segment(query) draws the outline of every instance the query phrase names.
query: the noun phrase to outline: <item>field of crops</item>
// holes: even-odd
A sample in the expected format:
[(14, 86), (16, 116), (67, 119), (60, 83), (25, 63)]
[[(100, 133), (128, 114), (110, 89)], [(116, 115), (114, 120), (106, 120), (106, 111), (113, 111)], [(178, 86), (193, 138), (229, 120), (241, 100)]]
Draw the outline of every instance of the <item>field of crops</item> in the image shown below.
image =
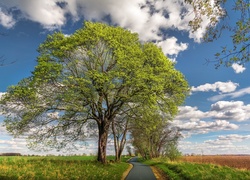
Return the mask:
[(82, 156), (64, 157), (0, 157), (0, 179), (3, 180), (17, 180), (15, 179), (22, 180), (34, 180), (32, 179), (47, 180), (56, 179), (65, 180), (69, 179), (72, 180), (80, 180), (84, 179), (93, 180), (97, 179), (110, 180), (117, 180), (121, 179), (124, 171), (128, 168), (128, 164), (124, 162), (118, 163), (110, 163), (105, 165), (101, 164), (95, 160), (95, 157)]
[(209, 156), (206, 155), (202, 156), (185, 156), (181, 158), (181, 161), (186, 162), (204, 163), (215, 164), (223, 166), (225, 166), (242, 169), (250, 170), (250, 156), (243, 156), (229, 155), (225, 155), (223, 156), (219, 155)]

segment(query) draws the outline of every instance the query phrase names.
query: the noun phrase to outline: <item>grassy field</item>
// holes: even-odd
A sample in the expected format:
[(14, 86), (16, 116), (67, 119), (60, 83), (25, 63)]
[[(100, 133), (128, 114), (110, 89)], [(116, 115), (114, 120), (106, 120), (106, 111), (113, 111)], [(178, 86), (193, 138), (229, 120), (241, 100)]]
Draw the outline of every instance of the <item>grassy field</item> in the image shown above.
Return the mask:
[(86, 179), (87, 180), (103, 179), (112, 180), (117, 180), (121, 179), (123, 172), (127, 169), (129, 165), (125, 162), (117, 163), (110, 163), (106, 165), (101, 164), (95, 161), (95, 157), (91, 156), (71, 156), (67, 157), (0, 157), (0, 179), (3, 180), (16, 180), (14, 179), (23, 180), (31, 180), (35, 179), (44, 180), (58, 179), (63, 180), (78, 180), (76, 179), (82, 180)]
[(227, 180), (250, 180), (250, 171), (248, 170), (244, 170), (233, 168), (226, 166), (222, 166), (214, 164), (203, 163), (185, 162), (182, 161), (170, 162), (166, 160), (160, 159), (156, 159), (152, 160), (145, 161), (143, 162), (149, 165), (154, 166), (155, 166), (159, 168), (167, 174), (168, 178), (168, 179), (173, 180), (205, 180), (222, 180), (220, 179)]

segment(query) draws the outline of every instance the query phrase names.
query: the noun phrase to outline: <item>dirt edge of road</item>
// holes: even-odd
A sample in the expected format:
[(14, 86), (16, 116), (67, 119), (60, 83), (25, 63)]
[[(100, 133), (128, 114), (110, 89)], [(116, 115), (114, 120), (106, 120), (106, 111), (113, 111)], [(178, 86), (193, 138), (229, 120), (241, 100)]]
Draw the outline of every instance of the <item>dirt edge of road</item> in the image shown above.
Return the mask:
[(121, 180), (125, 180), (130, 171), (133, 167), (132, 163), (131, 165), (130, 163), (129, 166), (127, 170), (123, 173)]
[(168, 180), (169, 179), (165, 173), (160, 169), (154, 166), (150, 166), (150, 167), (152, 170), (157, 180)]

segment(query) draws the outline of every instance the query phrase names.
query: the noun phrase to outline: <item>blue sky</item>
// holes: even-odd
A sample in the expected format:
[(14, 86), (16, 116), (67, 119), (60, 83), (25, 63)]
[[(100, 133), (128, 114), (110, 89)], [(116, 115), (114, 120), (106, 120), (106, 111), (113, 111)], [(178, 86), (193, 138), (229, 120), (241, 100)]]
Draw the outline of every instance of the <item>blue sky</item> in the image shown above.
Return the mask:
[[(44, 41), (47, 35), (59, 30), (66, 34), (71, 34), (82, 25), (84, 20), (107, 22), (121, 26), (139, 34), (141, 41), (153, 41), (162, 48), (164, 53), (176, 62), (176, 69), (184, 74), (190, 85), (192, 92), (183, 105), (179, 107), (179, 114), (172, 123), (182, 129), (183, 137), (179, 144), (180, 149), (183, 153), (226, 154), (248, 154), (250, 150), (250, 84), (248, 80), (250, 76), (249, 65), (241, 66), (236, 64), (232, 67), (215, 69), (214, 63), (206, 64), (206, 59), (214, 60), (214, 54), (220, 50), (221, 46), (232, 46), (229, 32), (223, 32), (220, 39), (211, 43), (202, 43), (201, 39), (205, 32), (205, 28), (209, 21), (205, 18), (201, 28), (193, 34), (187, 23), (193, 18), (192, 7), (181, 4), (182, 0), (157, 1), (135, 0), (65, 0), (58, 1), (54, 0), (38, 0), (34, 1), (24, 0), (17, 1), (13, 0), (0, 0), (0, 32), (7, 34), (0, 37), (1, 50), (0, 55), (4, 55), (5, 65), (0, 68), (0, 95), (6, 92), (8, 86), (15, 85), (22, 79), (29, 76), (36, 65), (37, 49), (40, 43)], [(24, 138), (15, 139), (8, 134), (4, 127), (0, 127), (0, 152), (20, 152), (24, 154), (35, 153), (25, 147), (26, 142)], [(91, 140), (87, 148), (80, 149), (77, 153), (89, 153), (95, 151), (95, 140)], [(230, 11), (228, 23), (233, 23), (237, 16)], [(4, 117), (0, 116), (0, 124)], [(231, 7), (231, 0), (227, 6)]]

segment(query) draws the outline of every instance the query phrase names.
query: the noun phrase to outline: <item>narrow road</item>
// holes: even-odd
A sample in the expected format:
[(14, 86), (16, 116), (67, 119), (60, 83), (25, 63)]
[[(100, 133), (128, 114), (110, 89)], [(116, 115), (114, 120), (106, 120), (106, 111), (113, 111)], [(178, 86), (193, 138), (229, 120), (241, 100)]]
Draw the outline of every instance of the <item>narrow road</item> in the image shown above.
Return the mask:
[(150, 166), (143, 164), (139, 162), (137, 162), (138, 157), (136, 157), (132, 158), (129, 162), (130, 163), (134, 166), (133, 167), (129, 173), (125, 180), (156, 180), (156, 178), (150, 167)]

